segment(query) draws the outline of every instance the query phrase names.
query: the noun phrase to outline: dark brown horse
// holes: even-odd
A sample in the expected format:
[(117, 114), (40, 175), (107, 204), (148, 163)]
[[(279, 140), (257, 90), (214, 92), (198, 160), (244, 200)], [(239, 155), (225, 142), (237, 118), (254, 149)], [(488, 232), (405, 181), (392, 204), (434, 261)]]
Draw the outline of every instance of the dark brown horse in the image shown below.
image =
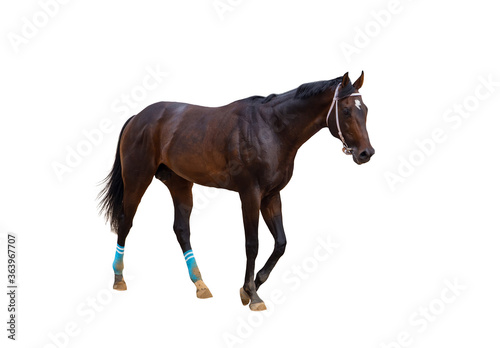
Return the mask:
[[(367, 108), (362, 101), (359, 91), (363, 83), (363, 73), (352, 85), (347, 74), (332, 80), (304, 84), (298, 88), (282, 94), (265, 97), (256, 96), (236, 101), (226, 106), (212, 108), (173, 102), (160, 102), (149, 106), (126, 122), (120, 134), (115, 162), (100, 196), (100, 208), (119, 237), (113, 266), (115, 273), (114, 289), (127, 290), (122, 274), (125, 242), (141, 199), (154, 176), (170, 189), (175, 209), (174, 230), (185, 257), (191, 279), (196, 285), (198, 298), (212, 297), (203, 281), (191, 249), (189, 220), (193, 204), (192, 193), (193, 183), (235, 191), (239, 193), (242, 205), (247, 261), (243, 287), (239, 290), (243, 305), (250, 303), (251, 310), (262, 310), (266, 308), (256, 291), (266, 280), (285, 250), (286, 240), (282, 222), (280, 192), (288, 183), (292, 175), (295, 156), (300, 146), (321, 129), (327, 126), (332, 134), (342, 140), (345, 154), (351, 154), (358, 165), (367, 162), (374, 153), (366, 129)], [(262, 269), (254, 276), (255, 261), (258, 251), (258, 229), (260, 211), (275, 241), (274, 250)]]

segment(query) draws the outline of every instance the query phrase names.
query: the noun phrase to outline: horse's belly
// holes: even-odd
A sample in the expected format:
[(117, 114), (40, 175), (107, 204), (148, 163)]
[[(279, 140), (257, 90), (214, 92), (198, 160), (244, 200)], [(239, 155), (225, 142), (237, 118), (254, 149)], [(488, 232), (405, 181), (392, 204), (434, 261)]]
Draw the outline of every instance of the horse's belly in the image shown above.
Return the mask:
[(165, 156), (165, 164), (178, 175), (190, 181), (200, 185), (234, 190), (231, 179), (231, 165), (220, 155), (203, 153), (202, 149), (197, 150), (193, 149), (192, 151), (184, 151), (178, 154), (173, 151)]

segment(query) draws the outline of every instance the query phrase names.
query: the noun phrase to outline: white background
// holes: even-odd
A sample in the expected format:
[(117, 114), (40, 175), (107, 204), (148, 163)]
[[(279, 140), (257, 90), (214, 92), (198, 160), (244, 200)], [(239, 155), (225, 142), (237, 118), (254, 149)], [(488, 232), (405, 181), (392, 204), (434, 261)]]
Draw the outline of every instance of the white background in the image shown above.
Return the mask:
[[(499, 346), (500, 305), (498, 199), (498, 117), (499, 85), (488, 96), (474, 105), (476, 87), (485, 93), (479, 78), (500, 81), (497, 13), (489, 1), (460, 2), (402, 1), (384, 24), (376, 24), (374, 14), (392, 9), (391, 1), (235, 1), (221, 19), (211, 1), (68, 1), (29, 39), (15, 47), (11, 42), (12, 35), (22, 35), (25, 17), (30, 23), (42, 9), (37, 0), (4, 3), (0, 11), (2, 32), (0, 159), (1, 260), (5, 264), (5, 234), (10, 231), (18, 234), (19, 307), (18, 342), (7, 341), (3, 323), (0, 327), (2, 346), (35, 347), (60, 347), (119, 346), (246, 347), (263, 346), (400, 347), (391, 343), (401, 336), (406, 347), (450, 347)], [(95, 197), (114, 160), (117, 138), (124, 119), (116, 109), (121, 97), (140, 87), (150, 68), (170, 73), (129, 110), (130, 116), (159, 99), (215, 106), (248, 96), (285, 92), (305, 82), (335, 78), (349, 71), (353, 80), (364, 70), (363, 99), (369, 108), (368, 129), (376, 154), (368, 164), (359, 166), (341, 152), (341, 144), (324, 129), (305, 144), (296, 156), (294, 177), (282, 193), (284, 221), (288, 239), (287, 251), (259, 293), (271, 309), (265, 314), (254, 314), (240, 304), (238, 292), (244, 277), (245, 251), (239, 199), (236, 193), (195, 188), (195, 212), (191, 220), (193, 248), (204, 279), (215, 297), (206, 301), (197, 299), (172, 228), (173, 210), (168, 190), (155, 179), (144, 196), (127, 242), (124, 274), (130, 290), (120, 293), (110, 290), (116, 237), (97, 213)], [(68, 152), (86, 141), (82, 131), (96, 130), (103, 119), (111, 119), (113, 130), (102, 137), (60, 181), (53, 168), (55, 163), (65, 164)], [(400, 162), (413, 156), (420, 161), (413, 172), (391, 190), (385, 175), (400, 175)], [(442, 118), (448, 109), (468, 101), (475, 107), (460, 125)], [(430, 138), (437, 127), (447, 138), (423, 156), (415, 142)], [(262, 223), (258, 267), (262, 266), (272, 250), (273, 241)], [(312, 258), (322, 239), (338, 242), (338, 248), (321, 262)], [(342, 43), (355, 46), (354, 38), (369, 31), (363, 47), (349, 57), (341, 51)], [(461, 291), (445, 304), (441, 298), (448, 282), (459, 282)], [(431, 306), (435, 315), (417, 326), (410, 321), (420, 309)], [(1, 296), (0, 322), (7, 321), (7, 297)], [(307, 270), (301, 279), (290, 272), (304, 266)], [(272, 303), (273, 292), (282, 294), (279, 303)], [(0, 266), (3, 285), (6, 266)], [(88, 305), (96, 297), (96, 307)]]

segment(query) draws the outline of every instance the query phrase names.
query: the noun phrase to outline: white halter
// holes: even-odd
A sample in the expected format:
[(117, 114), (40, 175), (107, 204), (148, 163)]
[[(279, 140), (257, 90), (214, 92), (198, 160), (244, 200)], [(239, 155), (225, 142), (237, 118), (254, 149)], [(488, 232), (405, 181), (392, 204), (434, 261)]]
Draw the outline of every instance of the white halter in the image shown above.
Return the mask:
[[(339, 83), (336, 88), (332, 103), (327, 115), (326, 120), (327, 128), (328, 126), (329, 117), (331, 113), (334, 106), (335, 104), (336, 106), (336, 123), (339, 137), (343, 144), (343, 148), (342, 150), (346, 155), (350, 155), (352, 153), (352, 149), (348, 147), (342, 134), (340, 127), (339, 121), (338, 106), (338, 100), (342, 99), (338, 97), (338, 93), (340, 89), (341, 83)], [(346, 98), (352, 96), (361, 96), (361, 94), (359, 93), (353, 93), (349, 95), (342, 98)]]

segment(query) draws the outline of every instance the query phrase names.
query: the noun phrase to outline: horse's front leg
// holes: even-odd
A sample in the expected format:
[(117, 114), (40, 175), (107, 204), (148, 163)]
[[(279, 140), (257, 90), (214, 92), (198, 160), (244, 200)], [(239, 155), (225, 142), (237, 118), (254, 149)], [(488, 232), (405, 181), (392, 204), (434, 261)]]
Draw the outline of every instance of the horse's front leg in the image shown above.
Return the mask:
[(283, 226), (281, 204), (280, 193), (277, 193), (263, 198), (261, 205), (261, 209), (262, 215), (275, 241), (274, 250), (266, 263), (263, 267), (257, 274), (255, 282), (257, 290), (268, 278), (273, 269), (282, 255), (284, 254), (286, 245), (286, 238)]
[(243, 193), (240, 192), (240, 196), (241, 200), (245, 233), (245, 244), (247, 260), (245, 277), (243, 286), (240, 290), (240, 294), (242, 302), (245, 305), (250, 302), (250, 309), (254, 311), (258, 311), (267, 309), (265, 305), (258, 295), (256, 285), (254, 279), (255, 260), (258, 252), (258, 230), (259, 214), (261, 199), (261, 194), (259, 190), (254, 189)]

